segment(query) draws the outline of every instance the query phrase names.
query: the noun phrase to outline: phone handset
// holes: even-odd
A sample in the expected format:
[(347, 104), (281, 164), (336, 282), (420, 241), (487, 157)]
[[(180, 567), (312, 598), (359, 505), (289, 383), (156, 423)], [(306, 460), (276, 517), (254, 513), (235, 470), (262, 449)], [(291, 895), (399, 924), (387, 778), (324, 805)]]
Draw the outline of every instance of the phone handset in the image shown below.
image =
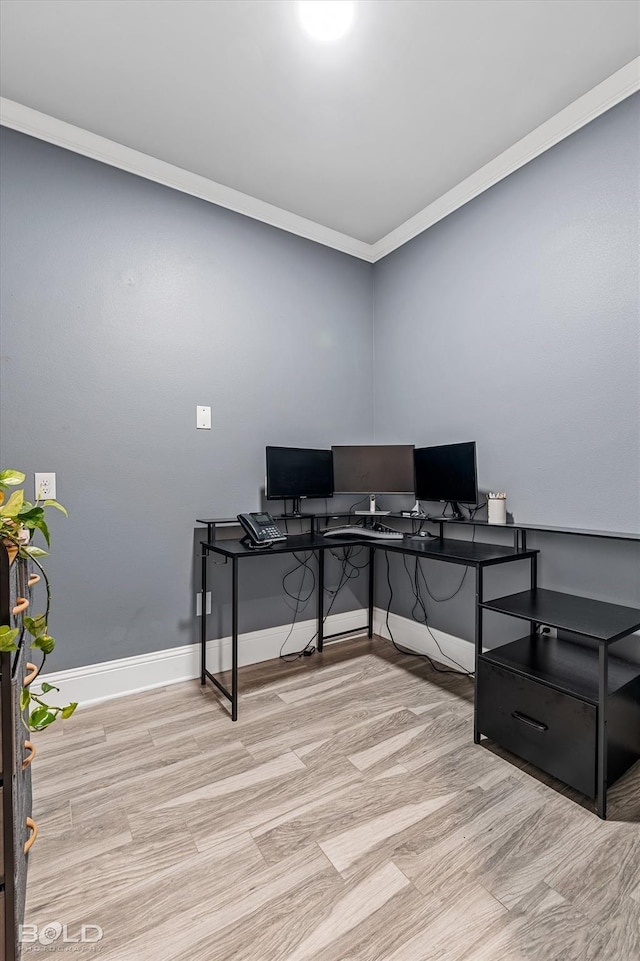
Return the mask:
[(261, 547), (270, 547), (274, 542), (285, 540), (286, 536), (277, 526), (269, 513), (265, 512), (253, 512), (249, 513), (241, 513), (236, 516), (246, 533), (243, 543), (252, 548)]

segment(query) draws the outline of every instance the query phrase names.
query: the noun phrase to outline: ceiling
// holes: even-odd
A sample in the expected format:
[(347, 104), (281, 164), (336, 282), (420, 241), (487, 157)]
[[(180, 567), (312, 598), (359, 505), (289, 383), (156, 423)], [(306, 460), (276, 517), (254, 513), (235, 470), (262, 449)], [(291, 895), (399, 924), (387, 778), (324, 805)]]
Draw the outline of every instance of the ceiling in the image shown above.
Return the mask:
[(3, 97), (195, 174), (369, 245), (375, 244), (640, 54), (639, 5), (633, 0), (359, 0), (351, 34), (333, 45), (316, 44), (299, 29), (293, 0), (1, 0), (1, 81)]

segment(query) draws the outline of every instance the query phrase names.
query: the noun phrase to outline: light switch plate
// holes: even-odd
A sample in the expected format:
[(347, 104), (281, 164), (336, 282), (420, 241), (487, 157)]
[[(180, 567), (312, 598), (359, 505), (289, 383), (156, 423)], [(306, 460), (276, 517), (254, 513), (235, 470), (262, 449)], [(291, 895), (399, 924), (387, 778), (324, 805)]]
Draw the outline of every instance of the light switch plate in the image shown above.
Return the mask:
[(211, 407), (207, 406), (197, 406), (196, 411), (196, 423), (197, 429), (211, 429)]

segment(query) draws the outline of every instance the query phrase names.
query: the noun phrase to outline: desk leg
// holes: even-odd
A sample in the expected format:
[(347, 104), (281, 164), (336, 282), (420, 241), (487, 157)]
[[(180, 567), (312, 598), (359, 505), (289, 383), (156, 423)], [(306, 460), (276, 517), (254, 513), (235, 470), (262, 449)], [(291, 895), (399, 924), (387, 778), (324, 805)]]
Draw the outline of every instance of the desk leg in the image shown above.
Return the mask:
[(232, 721), (236, 721), (238, 714), (238, 561), (236, 557), (233, 557), (232, 562), (232, 696), (231, 700), (232, 710)]
[[(537, 590), (537, 555), (533, 554), (530, 559), (530, 588), (533, 592)], [(537, 635), (539, 626), (538, 622), (532, 621), (530, 624), (530, 634), (533, 636)], [(522, 532), (524, 538), (525, 532)]]
[(474, 743), (480, 744), (481, 735), (478, 729), (477, 707), (478, 701), (478, 679), (479, 657), (482, 652), (483, 612), (481, 605), (483, 598), (483, 569), (479, 564), (476, 568), (476, 604), (475, 627), (475, 669), (474, 692)]
[(206, 620), (207, 616), (206, 609), (207, 585), (207, 552), (203, 545), (201, 545), (201, 617), (200, 632), (201, 654), (201, 675), (200, 677), (201, 685), (205, 685), (206, 679)]
[(597, 713), (598, 722), (597, 737), (597, 750), (598, 754), (597, 769), (597, 815), (602, 819), (606, 819), (607, 813), (607, 734), (608, 670), (608, 646), (601, 641), (599, 649), (599, 693)]
[(375, 576), (375, 548), (369, 548), (369, 572), (368, 595), (368, 637), (370, 640), (373, 636), (373, 622), (374, 600)]
[(325, 557), (325, 551), (321, 548), (318, 552), (318, 582), (317, 589), (318, 593), (317, 600), (317, 648), (318, 652), (322, 652), (323, 648), (324, 619), (324, 579)]

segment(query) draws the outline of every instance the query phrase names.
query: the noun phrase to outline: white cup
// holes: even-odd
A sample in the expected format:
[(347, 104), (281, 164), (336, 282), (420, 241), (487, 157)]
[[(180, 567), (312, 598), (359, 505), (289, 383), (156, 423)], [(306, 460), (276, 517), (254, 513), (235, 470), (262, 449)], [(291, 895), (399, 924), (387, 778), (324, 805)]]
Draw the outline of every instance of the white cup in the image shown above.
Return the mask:
[(506, 524), (506, 498), (496, 498), (488, 497), (488, 522), (496, 524)]

